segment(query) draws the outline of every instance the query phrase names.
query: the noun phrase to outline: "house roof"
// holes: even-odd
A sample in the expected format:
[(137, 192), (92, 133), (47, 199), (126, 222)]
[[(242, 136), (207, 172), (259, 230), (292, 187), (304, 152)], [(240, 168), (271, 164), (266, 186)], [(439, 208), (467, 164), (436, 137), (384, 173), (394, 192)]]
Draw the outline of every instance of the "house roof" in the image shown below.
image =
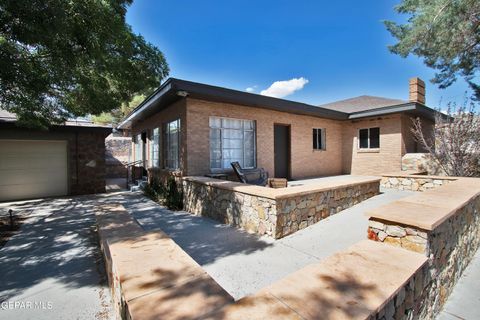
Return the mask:
[[(113, 127), (110, 125), (104, 125), (96, 124), (92, 122), (84, 120), (68, 120), (61, 124), (52, 126), (53, 128), (60, 129), (64, 128), (65, 129), (76, 129), (89, 130), (111, 132)], [(5, 127), (9, 127), (16, 126), (17, 118), (15, 114), (7, 111), (3, 109), (0, 109), (0, 126)]]
[(351, 113), (365, 111), (370, 110), (408, 103), (408, 101), (387, 98), (374, 96), (364, 95), (360, 96), (324, 104), (318, 106), (321, 107), (338, 111), (347, 113)]
[(2, 109), (0, 109), (0, 121), (16, 121), (16, 118), (15, 114), (14, 114)]
[(364, 96), (330, 103), (324, 105), (316, 106), (299, 102), (265, 96), (256, 94), (173, 78), (169, 78), (125, 118), (119, 125), (118, 129), (129, 129), (135, 122), (143, 120), (165, 108), (174, 102), (187, 97), (196, 98), (211, 101), (223, 102), (298, 114), (337, 120), (344, 120), (355, 119), (370, 116), (375, 116), (401, 112), (405, 112), (416, 115), (421, 115), (434, 120), (435, 111), (422, 104), (378, 97)]

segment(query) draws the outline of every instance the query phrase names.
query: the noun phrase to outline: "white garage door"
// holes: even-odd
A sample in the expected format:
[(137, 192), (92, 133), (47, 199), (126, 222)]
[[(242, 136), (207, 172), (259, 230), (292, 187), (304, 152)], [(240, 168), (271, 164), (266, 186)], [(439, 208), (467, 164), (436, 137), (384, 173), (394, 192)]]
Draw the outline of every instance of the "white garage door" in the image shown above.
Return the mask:
[(0, 140), (0, 201), (40, 198), (42, 197), (66, 195), (68, 191), (67, 176), (67, 141), (27, 140)]

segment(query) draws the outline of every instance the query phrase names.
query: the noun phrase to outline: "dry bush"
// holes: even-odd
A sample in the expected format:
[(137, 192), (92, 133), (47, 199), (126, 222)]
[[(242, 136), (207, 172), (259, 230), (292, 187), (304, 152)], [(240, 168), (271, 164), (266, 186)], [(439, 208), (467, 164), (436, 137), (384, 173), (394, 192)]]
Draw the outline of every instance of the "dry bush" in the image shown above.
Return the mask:
[(472, 102), (465, 101), (464, 105), (458, 106), (454, 104), (449, 104), (445, 113), (437, 112), (433, 135), (431, 136), (422, 129), (422, 121), (418, 118), (413, 120), (413, 124), (412, 131), (417, 142), (421, 144), (430, 155), (433, 161), (435, 161), (446, 174), (450, 176), (480, 177), (480, 115)]

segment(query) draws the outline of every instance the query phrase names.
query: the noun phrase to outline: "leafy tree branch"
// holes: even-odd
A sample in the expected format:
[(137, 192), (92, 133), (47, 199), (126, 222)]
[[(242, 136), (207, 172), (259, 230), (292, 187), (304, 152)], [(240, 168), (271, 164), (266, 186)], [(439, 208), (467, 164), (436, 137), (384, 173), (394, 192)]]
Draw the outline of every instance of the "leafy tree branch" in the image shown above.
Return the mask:
[(75, 1), (53, 0), (2, 0), (0, 4), (0, 107), (16, 114), (21, 124), (38, 127), (47, 127), (52, 124), (61, 122), (68, 118), (111, 111), (132, 100), (134, 96), (146, 93), (159, 85), (162, 79), (168, 75), (169, 69), (164, 56), (160, 50), (145, 40), (141, 35), (135, 34), (125, 20), (125, 14), (132, 0), (89, 0)]

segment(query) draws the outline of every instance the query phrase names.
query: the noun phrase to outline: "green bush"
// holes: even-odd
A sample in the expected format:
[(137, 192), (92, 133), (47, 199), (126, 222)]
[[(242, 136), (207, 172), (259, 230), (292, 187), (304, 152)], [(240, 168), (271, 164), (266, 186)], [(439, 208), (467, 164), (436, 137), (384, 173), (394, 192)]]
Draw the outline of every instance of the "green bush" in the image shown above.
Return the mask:
[(181, 210), (183, 207), (183, 195), (181, 191), (179, 191), (177, 184), (174, 177), (169, 177), (167, 181), (165, 200), (165, 205), (170, 209), (177, 210)]
[(174, 177), (169, 177), (167, 181), (166, 185), (162, 184), (159, 179), (153, 178), (143, 189), (144, 194), (151, 199), (164, 205), (170, 209), (175, 210), (181, 210), (183, 207), (183, 194), (178, 188), (177, 184)]
[(165, 193), (165, 188), (160, 182), (157, 178), (152, 178), (151, 180), (143, 189), (144, 194), (151, 199), (157, 202), (162, 202), (165, 197), (166, 191)]

